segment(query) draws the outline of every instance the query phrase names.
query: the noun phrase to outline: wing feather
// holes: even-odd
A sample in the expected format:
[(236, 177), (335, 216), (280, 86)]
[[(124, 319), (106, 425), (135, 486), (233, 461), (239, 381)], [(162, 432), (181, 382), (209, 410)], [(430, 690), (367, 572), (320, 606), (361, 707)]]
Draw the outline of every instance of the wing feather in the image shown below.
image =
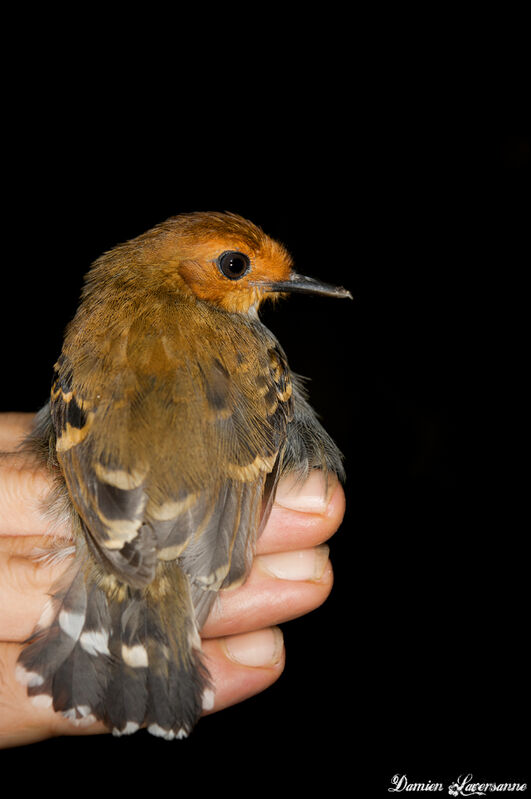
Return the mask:
[[(77, 380), (68, 351), (58, 361), (51, 396), (51, 411), (56, 437), (57, 455), (73, 502), (95, 556), (120, 579), (134, 587), (143, 587), (153, 580), (159, 562), (177, 560), (190, 579), (196, 608), (208, 611), (213, 596), (222, 587), (238, 584), (247, 574), (257, 536), (270, 509), (278, 475), (278, 466), (289, 420), (293, 415), (290, 375), (285, 356), (272, 334), (260, 325), (244, 325), (239, 344), (217, 350), (202, 349), (185, 355), (166, 341), (161, 327), (156, 348), (158, 374), (152, 367), (145, 348), (138, 347), (138, 359), (130, 343), (110, 349), (122, 359), (115, 367), (122, 377), (112, 379), (112, 391), (106, 390), (109, 380), (104, 359), (100, 371), (92, 365), (90, 379)], [(162, 351), (168, 363), (161, 372)]]

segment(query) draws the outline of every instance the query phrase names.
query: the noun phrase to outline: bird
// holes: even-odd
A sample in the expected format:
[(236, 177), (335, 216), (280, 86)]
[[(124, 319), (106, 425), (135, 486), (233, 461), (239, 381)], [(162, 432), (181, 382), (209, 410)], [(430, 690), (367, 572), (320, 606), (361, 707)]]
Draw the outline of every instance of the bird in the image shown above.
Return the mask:
[(312, 410), (303, 379), (290, 371), (285, 351), (258, 315), (261, 304), (296, 292), (348, 299), (349, 291), (297, 273), (287, 249), (251, 221), (231, 212), (203, 211), (176, 215), (101, 255), (86, 272), (77, 313), (66, 328), (61, 352), (55, 366), (48, 403), (38, 412), (26, 445), (49, 472), (54, 486), (46, 512), (55, 520), (66, 520), (73, 531), (73, 541), (52, 555), (65, 561), (65, 572), (53, 587), (43, 615), (18, 658), (17, 675), (35, 706), (52, 708), (80, 727), (99, 720), (116, 736), (131, 734), (141, 729), (168, 740), (187, 737), (206, 708), (213, 708), (214, 690), (201, 649), (200, 631), (220, 590), (241, 585), (249, 573), (257, 540), (267, 522), (279, 480), (288, 473), (303, 481), (314, 468), (344, 480), (343, 456)]

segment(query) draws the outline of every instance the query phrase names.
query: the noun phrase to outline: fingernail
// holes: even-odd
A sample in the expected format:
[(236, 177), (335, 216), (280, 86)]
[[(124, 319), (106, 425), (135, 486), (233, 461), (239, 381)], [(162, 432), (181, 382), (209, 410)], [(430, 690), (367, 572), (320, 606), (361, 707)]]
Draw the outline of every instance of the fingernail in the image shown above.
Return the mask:
[(225, 639), (225, 646), (229, 659), (243, 665), (253, 667), (263, 667), (275, 665), (280, 660), (283, 648), (283, 637), (281, 631), (275, 627), (244, 634), (232, 636)]
[(311, 513), (324, 513), (328, 505), (335, 482), (333, 475), (326, 480), (322, 472), (314, 469), (306, 481), (299, 483), (295, 475), (291, 475), (280, 481), (276, 494), (275, 503), (287, 509)]
[(323, 576), (329, 557), (329, 547), (324, 544), (314, 548), (297, 551), (262, 555), (256, 558), (258, 565), (277, 578), (296, 581), (318, 581)]

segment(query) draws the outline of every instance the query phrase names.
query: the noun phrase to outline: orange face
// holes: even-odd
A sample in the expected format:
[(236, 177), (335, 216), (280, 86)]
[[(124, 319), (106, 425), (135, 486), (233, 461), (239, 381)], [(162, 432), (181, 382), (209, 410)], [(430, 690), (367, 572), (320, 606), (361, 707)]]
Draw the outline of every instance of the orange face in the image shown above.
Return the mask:
[(186, 242), (178, 268), (179, 275), (198, 298), (212, 303), (232, 312), (246, 312), (254, 306), (258, 306), (267, 295), (267, 283), (289, 280), (292, 270), (292, 261), (284, 247), (263, 234), (260, 240), (245, 239), (229, 232), (225, 235), (203, 235), (198, 231), (194, 241)]
[(268, 249), (253, 250), (242, 242), (227, 238), (198, 242), (190, 256), (183, 259), (179, 267), (179, 274), (196, 296), (230, 311), (246, 312), (253, 306), (258, 305), (266, 296), (266, 285), (272, 281), (288, 280), (291, 273), (291, 259), (283, 248), (271, 241)]

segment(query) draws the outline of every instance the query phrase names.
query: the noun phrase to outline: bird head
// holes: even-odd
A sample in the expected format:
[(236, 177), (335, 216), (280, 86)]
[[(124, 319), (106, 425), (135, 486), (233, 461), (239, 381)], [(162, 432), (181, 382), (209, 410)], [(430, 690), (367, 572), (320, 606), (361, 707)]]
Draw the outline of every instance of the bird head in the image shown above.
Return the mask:
[(196, 297), (232, 312), (248, 313), (259, 306), (265, 299), (291, 292), (303, 292), (338, 297), (350, 297), (350, 292), (301, 275), (294, 271), (291, 257), (283, 245), (266, 235), (260, 228), (244, 218), (232, 213), (195, 213), (175, 217), (173, 221), (179, 236), (179, 259), (176, 265), (179, 276)]
[(147, 289), (164, 284), (166, 288), (178, 292), (185, 292), (226, 311), (246, 314), (254, 312), (265, 299), (293, 292), (317, 294), (335, 297), (352, 297), (348, 291), (299, 274), (294, 270), (291, 257), (283, 245), (269, 237), (256, 225), (234, 213), (195, 212), (172, 217), (136, 238), (117, 247), (97, 260), (87, 278), (87, 294), (101, 280), (108, 281), (111, 277), (125, 286), (131, 280), (138, 280), (140, 269)]

